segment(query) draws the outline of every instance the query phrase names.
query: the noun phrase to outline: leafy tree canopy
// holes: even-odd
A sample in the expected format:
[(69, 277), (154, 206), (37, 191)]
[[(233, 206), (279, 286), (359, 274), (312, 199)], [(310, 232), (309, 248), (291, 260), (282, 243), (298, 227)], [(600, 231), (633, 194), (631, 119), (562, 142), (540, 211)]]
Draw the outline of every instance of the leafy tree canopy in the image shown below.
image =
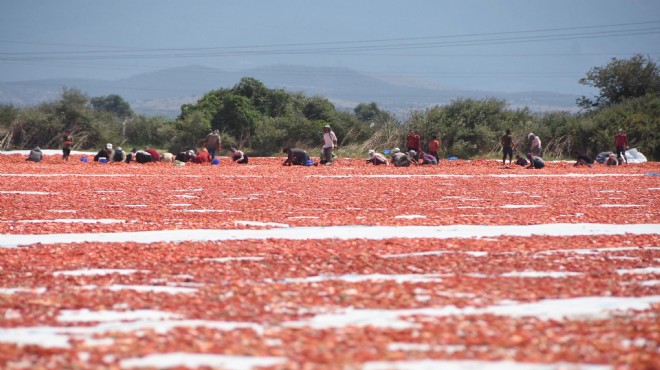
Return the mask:
[(583, 96), (576, 101), (579, 107), (586, 109), (597, 108), (620, 103), (629, 98), (641, 97), (648, 94), (660, 94), (660, 70), (656, 61), (638, 54), (629, 59), (622, 60), (613, 58), (610, 63), (603, 67), (594, 67), (588, 71), (586, 77), (579, 80), (580, 84), (594, 87), (599, 90), (599, 95), (593, 100)]

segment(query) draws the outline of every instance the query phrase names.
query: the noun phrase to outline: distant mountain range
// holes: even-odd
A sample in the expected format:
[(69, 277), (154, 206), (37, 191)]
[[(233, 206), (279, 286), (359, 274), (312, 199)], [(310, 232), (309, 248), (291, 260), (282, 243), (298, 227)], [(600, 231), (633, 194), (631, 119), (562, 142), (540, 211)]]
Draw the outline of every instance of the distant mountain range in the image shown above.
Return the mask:
[(268, 88), (282, 88), (290, 92), (301, 92), (308, 96), (319, 96), (327, 98), (339, 109), (352, 110), (357, 104), (375, 102), (382, 108), (404, 118), (411, 110), (446, 104), (458, 98), (484, 99), (493, 97), (506, 100), (512, 108), (527, 107), (533, 111), (576, 111), (576, 95), (540, 91), (518, 92), (503, 92), (455, 89), (428, 82), (387, 75), (361, 72), (344, 68), (315, 67), (284, 65), (273, 65), (236, 72), (230, 72), (203, 66), (188, 66), (135, 75), (129, 78), (111, 81), (88, 79), (50, 79), (14, 82), (0, 82), (0, 103), (22, 106), (30, 106), (58, 98), (63, 88), (76, 88), (91, 97), (117, 94), (130, 103), (133, 110), (141, 114), (174, 117), (179, 114), (181, 105), (194, 102), (209, 91), (221, 88), (231, 88), (244, 77), (253, 77), (265, 84)]

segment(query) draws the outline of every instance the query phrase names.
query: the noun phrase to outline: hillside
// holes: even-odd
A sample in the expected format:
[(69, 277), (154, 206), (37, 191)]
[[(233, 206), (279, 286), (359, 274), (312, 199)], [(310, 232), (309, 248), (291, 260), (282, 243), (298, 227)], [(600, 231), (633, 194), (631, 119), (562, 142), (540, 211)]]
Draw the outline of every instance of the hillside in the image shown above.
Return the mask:
[(0, 82), (0, 103), (28, 106), (57, 98), (64, 87), (79, 89), (91, 97), (113, 94), (118, 94), (128, 101), (136, 112), (147, 115), (161, 115), (173, 117), (179, 114), (181, 104), (193, 102), (209, 90), (232, 87), (243, 77), (254, 77), (270, 88), (283, 88), (290, 92), (302, 92), (309, 96), (322, 96), (328, 98), (340, 109), (351, 109), (359, 103), (375, 102), (385, 109), (403, 118), (411, 109), (418, 109), (440, 104), (445, 104), (456, 98), (468, 98), (481, 99), (491, 97), (505, 99), (513, 108), (526, 106), (535, 111), (557, 110), (576, 111), (575, 101), (577, 97), (572, 95), (541, 91), (512, 93), (491, 91), (464, 90), (440, 86), (424, 81), (406, 79), (396, 76), (379, 75), (342, 68), (273, 65), (242, 71), (227, 71), (201, 66), (188, 66), (135, 75), (129, 78), (112, 81), (85, 79), (56, 79), (13, 82)]

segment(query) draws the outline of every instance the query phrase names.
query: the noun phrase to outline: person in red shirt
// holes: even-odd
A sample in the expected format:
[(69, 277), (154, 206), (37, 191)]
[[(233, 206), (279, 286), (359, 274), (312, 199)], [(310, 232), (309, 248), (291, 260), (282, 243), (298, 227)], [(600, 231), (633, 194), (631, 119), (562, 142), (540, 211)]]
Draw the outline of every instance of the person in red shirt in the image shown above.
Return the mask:
[(435, 157), (437, 162), (439, 162), (439, 155), (440, 143), (438, 139), (437, 135), (433, 135), (431, 141), (429, 141), (428, 146), (429, 150), (428, 154), (429, 154)]
[(160, 161), (160, 154), (155, 149), (148, 147), (145, 150), (145, 152), (149, 153), (152, 157), (153, 161), (156, 162)]
[(620, 128), (615, 136), (615, 146), (617, 159), (621, 158), (621, 156), (627, 165), (627, 159), (625, 155), (625, 153), (628, 147), (628, 141), (626, 133), (621, 129)]
[(202, 148), (198, 154), (193, 158), (192, 162), (201, 164), (206, 163), (211, 163), (212, 160), (209, 152), (206, 148)]
[[(408, 135), (406, 139), (407, 143), (407, 151), (409, 152), (412, 150), (416, 152), (417, 153), (421, 153), (421, 138), (420, 136), (416, 134), (414, 130), (410, 130)], [(415, 157), (415, 160), (418, 160), (418, 157)]]

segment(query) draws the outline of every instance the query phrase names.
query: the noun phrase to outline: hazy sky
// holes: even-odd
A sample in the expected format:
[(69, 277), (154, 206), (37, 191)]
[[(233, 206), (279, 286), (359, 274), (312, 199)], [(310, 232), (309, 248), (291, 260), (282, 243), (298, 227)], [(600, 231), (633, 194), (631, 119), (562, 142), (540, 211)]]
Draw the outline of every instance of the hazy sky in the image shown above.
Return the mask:
[(114, 79), (175, 66), (202, 65), (228, 70), (237, 70), (274, 64), (344, 67), (362, 71), (386, 73), (425, 80), (448, 86), (509, 91), (536, 90), (581, 93), (589, 91), (577, 83), (591, 67), (606, 65), (612, 57), (626, 58), (638, 52), (657, 59), (660, 54), (660, 0), (324, 0), (107, 0), (0, 0), (0, 81), (11, 81), (63, 77)]

